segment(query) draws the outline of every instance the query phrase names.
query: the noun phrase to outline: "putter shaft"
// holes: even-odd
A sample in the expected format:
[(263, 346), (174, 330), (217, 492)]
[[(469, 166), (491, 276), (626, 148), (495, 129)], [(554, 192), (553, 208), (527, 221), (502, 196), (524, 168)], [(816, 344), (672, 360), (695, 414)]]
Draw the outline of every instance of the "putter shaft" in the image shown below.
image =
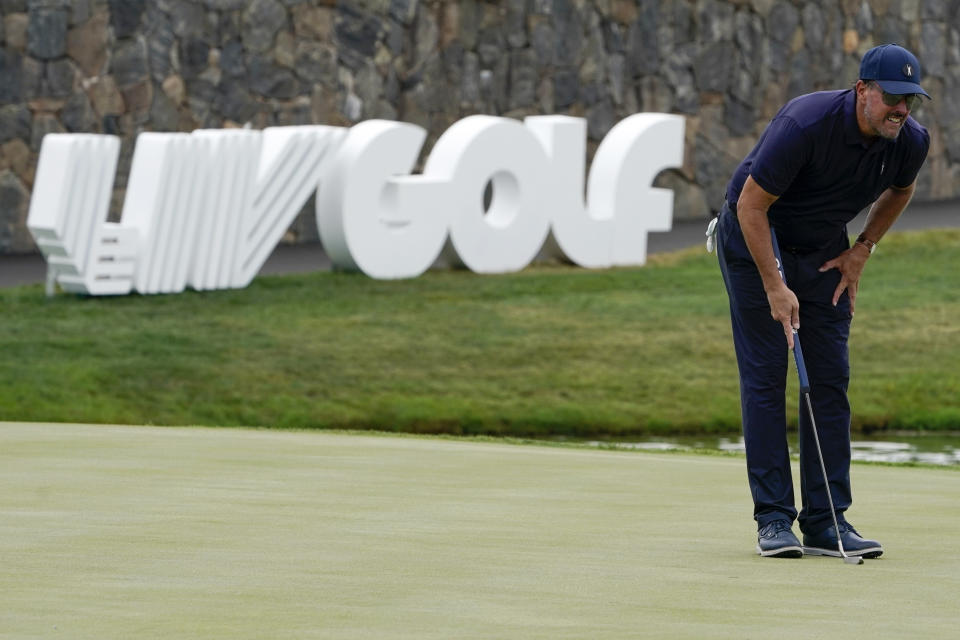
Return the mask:
[[(826, 470), (818, 435), (812, 404), (808, 387), (804, 394), (805, 401), (809, 415), (819, 462), (824, 479), (826, 492), (837, 537), (838, 547), (840, 553), (845, 563), (852, 564), (860, 564), (864, 561), (859, 557), (848, 556), (843, 547), (840, 531), (831, 492), (829, 485), (829, 479)], [(795, 343), (795, 358), (799, 358), (798, 365), (798, 370), (802, 363), (802, 354), (799, 349), (799, 340), (795, 333), (794, 337)]]

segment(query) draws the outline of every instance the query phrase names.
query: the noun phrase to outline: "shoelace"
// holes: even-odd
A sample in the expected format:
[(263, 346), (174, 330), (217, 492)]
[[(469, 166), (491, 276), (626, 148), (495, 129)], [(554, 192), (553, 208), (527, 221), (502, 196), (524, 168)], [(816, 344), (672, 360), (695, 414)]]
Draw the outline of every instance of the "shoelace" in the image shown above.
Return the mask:
[(764, 526), (760, 531), (761, 536), (767, 537), (768, 536), (774, 536), (783, 531), (791, 530), (790, 524), (783, 520), (778, 519), (771, 522)]

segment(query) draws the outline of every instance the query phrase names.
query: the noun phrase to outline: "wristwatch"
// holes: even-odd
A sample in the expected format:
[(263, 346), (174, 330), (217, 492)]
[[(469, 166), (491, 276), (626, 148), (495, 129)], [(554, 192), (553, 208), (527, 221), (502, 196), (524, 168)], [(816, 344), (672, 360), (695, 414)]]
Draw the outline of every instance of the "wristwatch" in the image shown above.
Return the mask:
[(855, 244), (861, 244), (866, 247), (871, 254), (876, 250), (877, 243), (867, 238), (863, 232), (856, 237)]

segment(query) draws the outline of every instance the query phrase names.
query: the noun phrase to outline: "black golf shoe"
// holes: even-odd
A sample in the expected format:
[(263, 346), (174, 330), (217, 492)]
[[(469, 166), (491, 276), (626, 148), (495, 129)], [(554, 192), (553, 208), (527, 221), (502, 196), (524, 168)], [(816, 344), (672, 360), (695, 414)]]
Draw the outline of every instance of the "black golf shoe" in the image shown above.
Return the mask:
[(800, 558), (804, 553), (799, 541), (792, 531), (790, 522), (782, 519), (777, 519), (761, 527), (758, 532), (758, 538), (757, 551), (760, 556), (767, 557), (790, 558)]
[[(860, 556), (867, 559), (879, 557), (884, 552), (879, 542), (862, 538), (850, 524), (845, 522), (840, 522), (839, 526), (844, 552), (849, 556)], [(803, 553), (811, 555), (821, 555), (837, 557), (841, 557), (835, 527), (831, 525), (816, 535), (804, 533), (803, 538)]]

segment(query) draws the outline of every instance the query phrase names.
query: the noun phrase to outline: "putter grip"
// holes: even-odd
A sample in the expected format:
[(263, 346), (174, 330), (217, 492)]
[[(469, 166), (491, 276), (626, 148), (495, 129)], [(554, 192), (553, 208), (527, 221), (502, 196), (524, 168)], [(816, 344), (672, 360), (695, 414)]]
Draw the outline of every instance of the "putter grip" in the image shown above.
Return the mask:
[[(808, 393), (810, 389), (809, 381), (802, 353), (801, 345), (797, 331), (793, 330), (794, 347), (793, 351), (799, 380), (800, 393)], [(772, 246), (776, 261), (778, 272), (784, 284), (787, 284), (785, 274), (782, 263), (781, 254), (775, 232), (772, 226), (770, 228), (771, 234)]]
[(799, 337), (795, 329), (793, 333), (794, 341), (794, 347), (793, 351), (799, 379), (800, 392), (804, 394), (809, 393), (810, 389), (809, 381), (802, 353)]

